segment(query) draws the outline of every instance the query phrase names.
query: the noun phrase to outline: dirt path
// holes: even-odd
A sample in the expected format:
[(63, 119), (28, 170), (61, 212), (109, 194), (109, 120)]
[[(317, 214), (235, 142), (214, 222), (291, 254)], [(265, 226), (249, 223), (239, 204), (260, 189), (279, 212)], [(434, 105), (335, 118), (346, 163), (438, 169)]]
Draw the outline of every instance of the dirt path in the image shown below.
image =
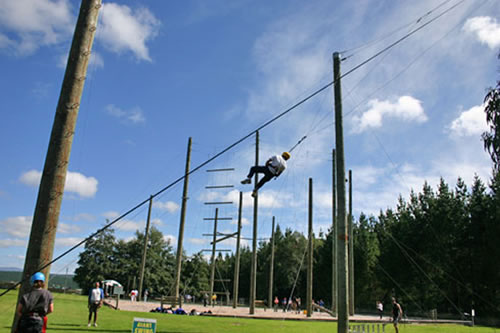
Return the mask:
[[(225, 306), (205, 307), (201, 304), (185, 303), (183, 308), (187, 313), (194, 309), (199, 312), (207, 311), (210, 310), (215, 316), (241, 317), (271, 319), (294, 320), (336, 320), (336, 318), (330, 316), (329, 314), (317, 312), (313, 312), (312, 316), (309, 319), (303, 312), (299, 313), (293, 312), (283, 312), (281, 309), (275, 312), (271, 309), (255, 308), (255, 315), (249, 315), (249, 307), (239, 307), (234, 309), (230, 306)], [(133, 302), (126, 300), (119, 300), (119, 310), (143, 312), (147, 312), (160, 306), (160, 302)], [(358, 315), (350, 317), (350, 320), (355, 321), (363, 321), (387, 323), (388, 321), (388, 317), (381, 320), (376, 316), (365, 316)], [(114, 305), (116, 301), (110, 301), (109, 303)]]

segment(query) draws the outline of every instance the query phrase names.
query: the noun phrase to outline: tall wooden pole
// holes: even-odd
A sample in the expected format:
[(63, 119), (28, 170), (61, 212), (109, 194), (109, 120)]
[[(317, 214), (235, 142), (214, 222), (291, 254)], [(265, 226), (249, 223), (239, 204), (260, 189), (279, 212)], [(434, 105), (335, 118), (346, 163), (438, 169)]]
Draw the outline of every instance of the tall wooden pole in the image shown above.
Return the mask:
[(212, 297), (214, 292), (214, 287), (216, 263), (216, 244), (217, 234), (218, 212), (218, 208), (216, 208), (215, 212), (214, 227), (212, 245), (211, 265), (210, 284), (210, 303), (213, 307), (214, 306), (213, 299)]
[(176, 257), (175, 282), (175, 292), (176, 302), (179, 298), (180, 292), (180, 283), (182, 260), (184, 231), (185, 223), (186, 209), (188, 197), (188, 192), (189, 174), (191, 154), (192, 140), (189, 136), (188, 143), (186, 160), (185, 171), (185, 175), (184, 179), (182, 200), (180, 222), (178, 235), (177, 250)]
[[(257, 261), (257, 239), (258, 217), (258, 194), (255, 190), (253, 213), (253, 226), (252, 249), (251, 271), (250, 284), (250, 294), (249, 301), (250, 299), (249, 313), (254, 315), (255, 311), (256, 289)], [(259, 160), (259, 133), (257, 130), (256, 135), (256, 144), (255, 161), (255, 165), (258, 166)], [(254, 184), (254, 190), (258, 182), (258, 175), (259, 174), (255, 173)]]
[(240, 241), (241, 237), (242, 215), (243, 198), (243, 194), (240, 190), (239, 195), (238, 221), (238, 230), (236, 248), (236, 253), (235, 264), (233, 284), (233, 308), (237, 308), (239, 293), (239, 282), (240, 260)]
[(275, 231), (275, 216), (273, 216), (272, 221), (271, 245), (270, 261), (269, 274), (269, 280), (268, 301), (268, 307), (271, 308), (273, 307), (273, 295), (274, 265), (274, 253), (275, 241), (274, 237)]
[(312, 306), (313, 288), (313, 235), (313, 183), (312, 178), (309, 178), (309, 195), (308, 232), (308, 257), (307, 264), (308, 262), (307, 271), (307, 301), (306, 305), (307, 309), (307, 317), (311, 317), (313, 308)]
[(349, 195), (349, 204), (348, 221), (349, 225), (348, 229), (349, 233), (349, 257), (348, 255), (349, 263), (349, 313), (351, 316), (354, 315), (355, 310), (354, 295), (354, 250), (353, 245), (354, 241), (353, 232), (352, 202), (352, 170), (349, 170), (348, 173)]
[[(68, 60), (53, 124), (51, 135), (42, 175), (35, 209), (34, 213), (18, 299), (30, 290), (30, 276), (39, 270), (46, 275), (46, 285), (48, 286), (50, 271), (49, 263), (52, 259), (57, 228), (71, 150), (79, 108), (98, 19), (98, 13), (101, 6), (101, 0), (82, 0)], [(16, 313), (13, 320), (12, 331), (17, 328)]]
[(343, 128), (340, 73), (340, 66), (341, 58), (339, 53), (333, 53), (334, 71), (334, 83), (335, 113), (336, 153), (337, 157), (336, 161), (337, 169), (337, 194), (338, 202), (336, 223), (337, 221), (337, 265), (338, 297), (337, 301), (338, 311), (338, 333), (347, 333), (349, 324), (348, 307), (348, 287), (347, 283), (348, 279), (348, 244), (349, 240), (347, 227), (346, 214), (346, 200), (345, 177), (344, 151), (343, 136)]
[(139, 280), (139, 292), (138, 299), (141, 300), (142, 298), (143, 283), (146, 260), (147, 254), (147, 247), (149, 236), (150, 220), (153, 200), (153, 196), (150, 196), (148, 211), (147, 219), (144, 238), (143, 251), (141, 265)]
[(332, 151), (332, 232), (332, 294), (332, 306), (331, 310), (335, 315), (337, 312), (337, 263), (337, 252), (336, 247), (337, 241), (337, 233), (336, 218), (337, 208), (336, 210), (337, 202), (336, 177), (336, 166), (335, 162), (336, 158), (336, 153), (334, 148)]

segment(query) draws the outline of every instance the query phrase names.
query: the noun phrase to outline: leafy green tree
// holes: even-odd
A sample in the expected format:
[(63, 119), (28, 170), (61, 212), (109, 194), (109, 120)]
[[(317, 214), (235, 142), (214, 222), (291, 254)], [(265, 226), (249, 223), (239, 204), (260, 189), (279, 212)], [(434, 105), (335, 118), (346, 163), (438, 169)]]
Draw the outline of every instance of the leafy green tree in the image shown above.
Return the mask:
[(186, 260), (183, 264), (181, 278), (182, 294), (188, 294), (196, 296), (197, 299), (201, 300), (205, 292), (209, 290), (209, 282), (210, 270), (208, 262), (204, 258), (202, 252), (198, 252)]
[(79, 254), (78, 267), (75, 271), (75, 275), (74, 279), (82, 289), (83, 293), (87, 293), (95, 282), (104, 280), (112, 277), (112, 275), (115, 270), (115, 263), (117, 258), (115, 257), (114, 248), (116, 240), (114, 234), (114, 230), (110, 228), (105, 230), (86, 242), (84, 250)]
[[(169, 241), (165, 240), (163, 234), (154, 226), (150, 229), (148, 241), (146, 261), (144, 275), (143, 290), (148, 289), (152, 295), (168, 295), (172, 294), (174, 280), (173, 278), (175, 266), (175, 258)], [(129, 261), (125, 264), (128, 269), (129, 276), (135, 276), (138, 282), (139, 280), (140, 264), (142, 260), (142, 256), (144, 243), (144, 234), (136, 230), (136, 238), (126, 243)]]
[(482, 138), (484, 142), (484, 148), (488, 151), (495, 166), (496, 173), (500, 171), (500, 81), (497, 81), (497, 84), (495, 88), (489, 88), (484, 100), (485, 106), (486, 119), (489, 126), (489, 131), (483, 133)]
[(355, 298), (356, 307), (371, 308), (381, 292), (376, 273), (376, 268), (378, 264), (378, 258), (380, 254), (379, 242), (377, 236), (374, 232), (374, 227), (376, 222), (373, 217), (368, 218), (363, 214), (361, 214), (358, 222), (353, 225), (354, 247)]

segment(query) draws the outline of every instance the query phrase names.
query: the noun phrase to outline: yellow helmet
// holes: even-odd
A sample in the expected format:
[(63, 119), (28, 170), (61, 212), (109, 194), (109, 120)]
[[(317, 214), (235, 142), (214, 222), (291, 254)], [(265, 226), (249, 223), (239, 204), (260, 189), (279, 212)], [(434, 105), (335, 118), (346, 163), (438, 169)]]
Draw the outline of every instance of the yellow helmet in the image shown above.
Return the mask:
[(291, 156), (289, 152), (284, 152), (283, 151), (282, 156), (285, 160), (288, 160)]

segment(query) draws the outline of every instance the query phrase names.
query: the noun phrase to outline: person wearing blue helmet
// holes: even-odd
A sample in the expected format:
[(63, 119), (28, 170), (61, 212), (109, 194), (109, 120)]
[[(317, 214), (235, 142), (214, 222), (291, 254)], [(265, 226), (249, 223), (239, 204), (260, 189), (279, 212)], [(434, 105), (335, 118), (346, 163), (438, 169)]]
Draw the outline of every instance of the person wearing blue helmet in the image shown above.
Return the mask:
[(52, 295), (48, 290), (44, 289), (45, 281), (44, 273), (38, 272), (33, 274), (30, 280), (31, 284), (33, 287), (32, 291), (22, 296), (17, 308), (17, 313), (19, 320), (17, 328), (17, 333), (45, 333), (47, 322), (47, 315), (52, 312), (54, 308)]

